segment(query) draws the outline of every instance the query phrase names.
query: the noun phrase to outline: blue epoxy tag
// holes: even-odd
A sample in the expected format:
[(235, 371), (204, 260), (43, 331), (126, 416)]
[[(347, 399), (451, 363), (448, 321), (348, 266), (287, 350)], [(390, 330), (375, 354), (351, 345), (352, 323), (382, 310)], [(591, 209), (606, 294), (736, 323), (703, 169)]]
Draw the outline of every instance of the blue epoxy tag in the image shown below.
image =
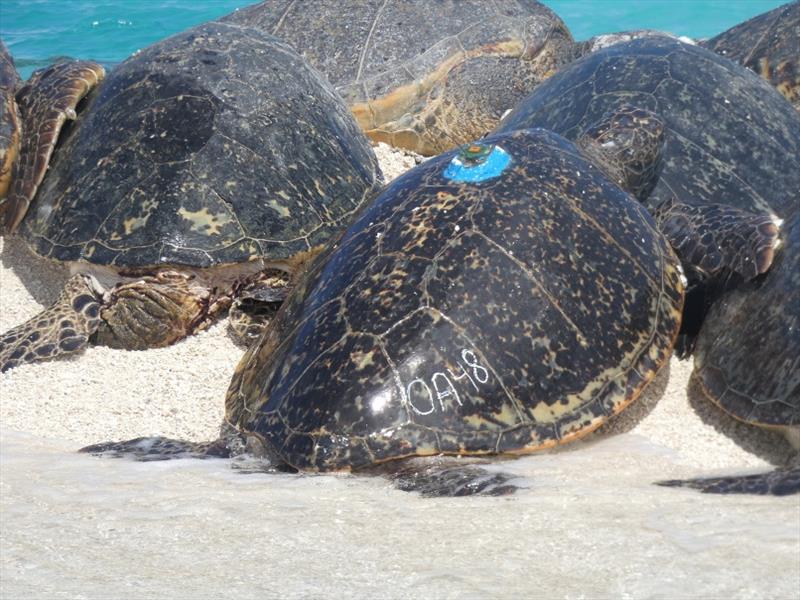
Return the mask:
[(508, 166), (511, 161), (510, 155), (499, 146), (474, 143), (463, 147), (457, 155), (452, 159), (443, 173), (445, 178), (459, 182), (479, 182), (499, 176)]

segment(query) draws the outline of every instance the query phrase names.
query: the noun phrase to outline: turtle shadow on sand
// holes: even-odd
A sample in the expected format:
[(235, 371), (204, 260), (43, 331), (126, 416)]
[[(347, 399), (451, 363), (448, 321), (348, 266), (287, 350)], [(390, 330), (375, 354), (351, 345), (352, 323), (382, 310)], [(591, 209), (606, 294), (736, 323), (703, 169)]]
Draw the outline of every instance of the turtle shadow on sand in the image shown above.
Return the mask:
[[(41, 305), (47, 306), (54, 302), (70, 276), (69, 270), (66, 266), (40, 257), (33, 253), (23, 239), (16, 235), (8, 235), (3, 237), (0, 246), (0, 266), (12, 271), (32, 298)], [(6, 302), (10, 301), (6, 297), (3, 302), (7, 309)], [(4, 295), (8, 292), (5, 288), (0, 294)]]
[(701, 421), (729, 439), (746, 452), (754, 455), (775, 466), (783, 466), (787, 464), (796, 452), (781, 432), (747, 424), (738, 420), (727, 414), (716, 406), (706, 397), (701, 388), (694, 378), (690, 378), (688, 383), (686, 392), (689, 404)]

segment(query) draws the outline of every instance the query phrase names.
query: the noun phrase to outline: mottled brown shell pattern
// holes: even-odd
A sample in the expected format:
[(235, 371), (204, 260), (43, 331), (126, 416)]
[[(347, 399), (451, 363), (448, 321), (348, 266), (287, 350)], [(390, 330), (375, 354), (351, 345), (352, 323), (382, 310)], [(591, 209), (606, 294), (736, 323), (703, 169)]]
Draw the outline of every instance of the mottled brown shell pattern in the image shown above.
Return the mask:
[(286, 260), (313, 249), (339, 233), (364, 201), (383, 183), (376, 157), (345, 104), (321, 76), (284, 43), (258, 30), (212, 22), (187, 30), (143, 50), (113, 69), (61, 145), (20, 230), (37, 253), (61, 261), (83, 260), (94, 264), (142, 268), (168, 264), (206, 267), (259, 259)]
[(227, 396), (227, 420), (261, 437), (288, 464), (307, 470), (352, 469), (411, 455), (521, 453), (558, 444), (587, 433), (634, 400), (669, 356), (679, 325), (684, 293), (677, 260), (645, 209), (584, 160), (572, 143), (540, 129), (487, 137), (511, 158), (499, 175), (471, 183), (449, 179), (444, 173), (457, 154), (450, 152), (420, 165), (387, 187), (300, 283), (265, 336), (249, 350), (238, 367)]
[(496, 125), (504, 112), (517, 104), (530, 90), (573, 58), (573, 39), (566, 26), (552, 10), (534, 0), (320, 0), (311, 3), (297, 0), (271, 0), (241, 9), (223, 19), (261, 29), (286, 41), (322, 72), (350, 106), (358, 122), (371, 138), (430, 156), (486, 134)]
[(707, 48), (741, 64), (757, 73), (771, 84), (800, 111), (800, 0), (794, 0), (771, 11), (761, 14), (722, 33), (701, 44)]

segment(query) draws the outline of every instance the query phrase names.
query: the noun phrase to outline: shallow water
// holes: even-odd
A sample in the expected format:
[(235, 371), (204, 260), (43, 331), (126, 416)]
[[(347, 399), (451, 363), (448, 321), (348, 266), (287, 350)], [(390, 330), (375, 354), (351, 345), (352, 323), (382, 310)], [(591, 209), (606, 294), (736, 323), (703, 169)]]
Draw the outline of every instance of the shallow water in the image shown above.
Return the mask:
[(242, 598), (330, 596), (344, 597), (637, 598), (794, 598), (800, 589), (797, 565), (800, 531), (792, 525), (800, 518), (798, 498), (721, 497), (653, 486), (649, 482), (676, 471), (675, 454), (632, 433), (585, 445), (581, 450), (534, 456), (497, 465), (519, 476), (527, 488), (510, 497), (490, 498), (428, 499), (398, 491), (380, 477), (237, 474), (222, 460), (139, 463), (73, 454), (74, 444), (38, 440), (28, 435), (5, 431), (0, 438), (2, 509), (2, 597), (65, 598)]
[[(122, 405), (108, 406), (110, 388), (126, 388), (131, 406), (156, 401), (163, 411), (197, 414), (198, 393), (177, 386), (176, 381), (197, 379), (196, 363), (205, 371), (222, 367), (205, 355), (178, 366), (163, 352), (166, 374), (134, 362), (131, 377), (108, 381), (106, 370), (141, 357), (119, 355), (92, 369), (104, 349), (93, 348), (75, 361), (30, 367), (5, 378), (9, 395), (15, 385), (30, 389), (30, 402), (3, 408), (4, 428), (0, 437), (0, 598), (247, 598), (329, 596), (346, 597), (635, 598), (714, 597), (747, 598), (800, 598), (800, 498), (713, 497), (650, 485), (652, 481), (695, 473), (733, 470), (739, 457), (720, 463), (728, 448), (688, 461), (690, 443), (713, 450), (712, 442), (689, 434), (672, 448), (630, 433), (555, 453), (529, 457), (496, 467), (518, 474), (526, 489), (509, 498), (429, 499), (396, 491), (383, 478), (346, 476), (239, 475), (223, 461), (183, 461), (144, 463), (98, 459), (73, 453), (78, 446), (108, 437), (170, 432), (139, 423), (122, 432), (130, 417)], [(225, 14), (249, 0), (57, 0), (0, 0), (0, 34), (9, 44), (25, 75), (57, 55), (95, 58), (112, 65), (143, 46), (196, 23)], [(782, 2), (766, 0), (712, 2), (663, 0), (549, 0), (579, 39), (603, 32), (652, 26), (695, 37), (709, 36)], [(52, 422), (63, 397), (80, 398), (80, 406), (64, 420), (94, 417), (101, 432), (76, 436), (82, 443), (40, 438), (7, 429), (13, 417), (25, 423), (19, 428), (67, 436), (70, 423)], [(642, 428), (653, 441), (674, 433), (656, 425)], [(229, 377), (227, 370), (212, 398), (218, 409)], [(179, 408), (164, 408), (165, 397), (177, 395)], [(171, 415), (163, 421), (180, 425), (179, 417)], [(238, 353), (224, 365), (232, 371)]]
[[(93, 59), (110, 66), (122, 61), (135, 51), (163, 38), (205, 21), (217, 18), (240, 7), (254, 4), (253, 0), (65, 0), (1, 0), (0, 5), (0, 36), (10, 48), (22, 76), (27, 78), (33, 70), (45, 66), (60, 56)], [(710, 37), (738, 23), (782, 4), (785, 0), (544, 0), (566, 23), (576, 39), (585, 39), (594, 35), (630, 29), (653, 28), (695, 38)]]

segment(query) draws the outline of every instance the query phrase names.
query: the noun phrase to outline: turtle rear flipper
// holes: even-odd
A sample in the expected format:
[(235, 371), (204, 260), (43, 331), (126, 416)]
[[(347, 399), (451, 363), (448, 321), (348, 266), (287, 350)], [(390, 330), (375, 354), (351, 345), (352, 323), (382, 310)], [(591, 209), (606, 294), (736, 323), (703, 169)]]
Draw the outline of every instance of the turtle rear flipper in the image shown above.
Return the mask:
[(733, 476), (701, 478), (686, 480), (671, 480), (655, 482), (658, 485), (668, 487), (687, 487), (699, 490), (704, 493), (729, 494), (735, 493), (742, 494), (774, 495), (780, 496), (800, 493), (800, 465), (764, 473), (745, 476)]
[(100, 303), (87, 280), (82, 275), (76, 275), (69, 280), (56, 301), (49, 307), (28, 321), (0, 335), (0, 373), (19, 365), (49, 358), (59, 355), (77, 352), (87, 345), (89, 338), (100, 326)]
[(681, 260), (702, 283), (726, 273), (734, 273), (747, 281), (767, 271), (771, 265), (779, 242), (778, 238), (781, 222), (773, 215), (765, 213), (754, 213), (723, 204), (710, 204), (693, 206), (673, 200), (661, 204), (654, 213), (661, 230), (675, 250)]
[(20, 153), (14, 168), (12, 185), (4, 208), (4, 226), (8, 232), (14, 232), (25, 215), (44, 176), (61, 129), (66, 119), (76, 119), (75, 109), (80, 101), (105, 75), (105, 69), (97, 63), (86, 61), (71, 61), (59, 63), (35, 73), (27, 83), (17, 92), (16, 99), (22, 118), (22, 137)]

